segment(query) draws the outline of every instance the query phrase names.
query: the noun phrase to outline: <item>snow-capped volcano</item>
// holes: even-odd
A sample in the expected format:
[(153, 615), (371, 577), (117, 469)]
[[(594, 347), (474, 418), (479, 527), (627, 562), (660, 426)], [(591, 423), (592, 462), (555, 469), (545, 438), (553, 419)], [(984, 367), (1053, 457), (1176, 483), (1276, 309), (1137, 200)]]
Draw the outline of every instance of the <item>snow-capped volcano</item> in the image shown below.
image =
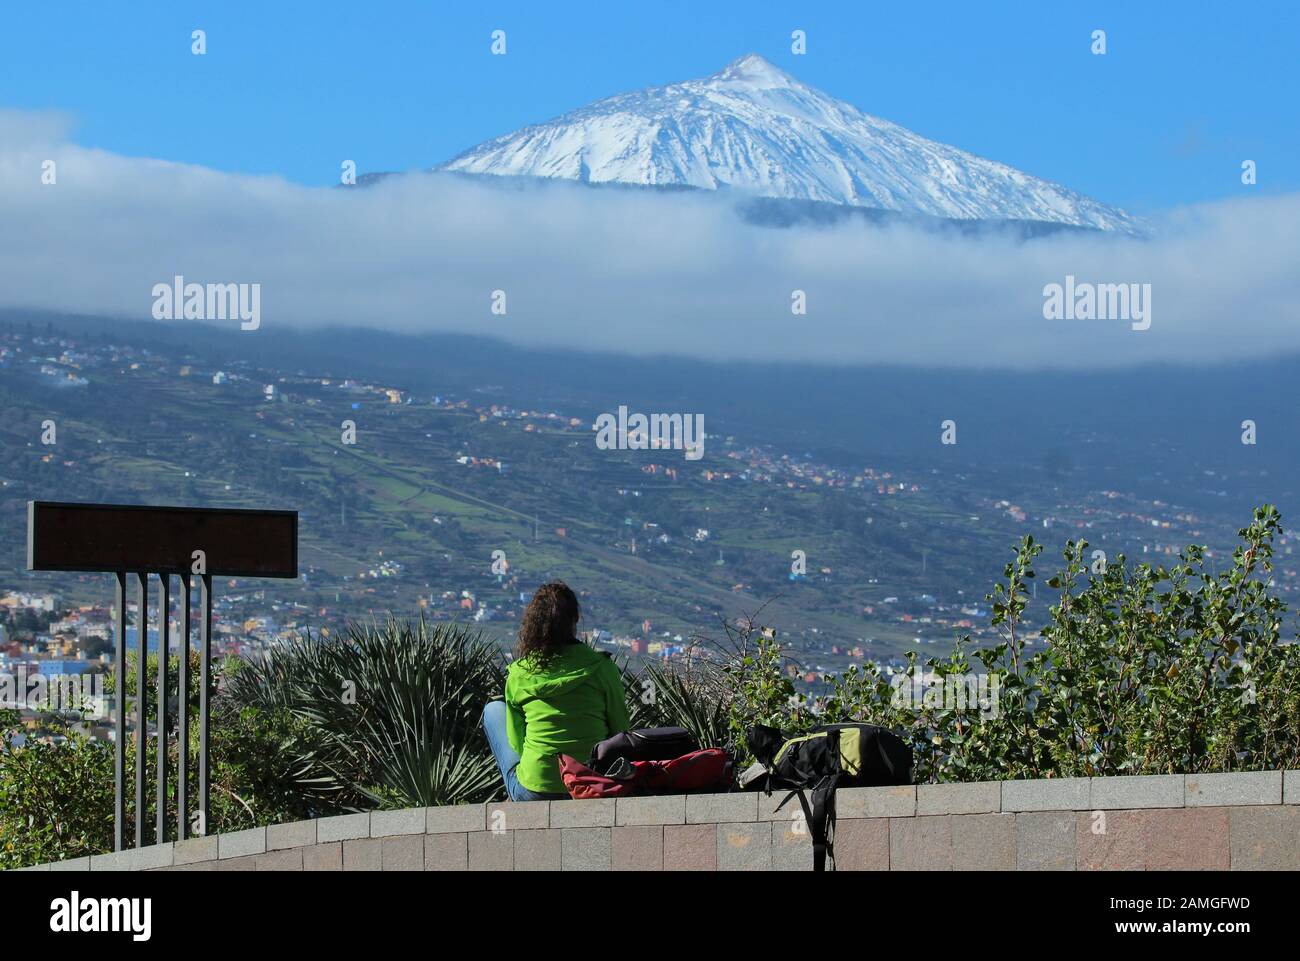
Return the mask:
[(1128, 232), (1141, 230), (1135, 217), (1064, 187), (921, 136), (803, 84), (758, 55), (750, 53), (709, 77), (606, 98), (542, 124), (531, 125), (474, 147), (435, 169), (482, 175), (542, 177), (590, 182), (737, 190), (756, 196), (825, 202), (967, 220), (1029, 220)]

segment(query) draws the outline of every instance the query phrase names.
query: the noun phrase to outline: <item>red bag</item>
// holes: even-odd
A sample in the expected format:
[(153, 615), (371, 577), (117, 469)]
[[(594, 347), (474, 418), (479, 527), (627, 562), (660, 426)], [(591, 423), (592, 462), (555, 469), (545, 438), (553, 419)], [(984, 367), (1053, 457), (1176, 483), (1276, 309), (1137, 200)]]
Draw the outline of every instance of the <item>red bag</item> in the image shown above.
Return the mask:
[(561, 754), (559, 760), (561, 777), (571, 796), (576, 799), (662, 794), (676, 794), (729, 791), (733, 784), (733, 764), (726, 751), (717, 747), (692, 752), (674, 759), (627, 762), (609, 776), (600, 774), (573, 757)]

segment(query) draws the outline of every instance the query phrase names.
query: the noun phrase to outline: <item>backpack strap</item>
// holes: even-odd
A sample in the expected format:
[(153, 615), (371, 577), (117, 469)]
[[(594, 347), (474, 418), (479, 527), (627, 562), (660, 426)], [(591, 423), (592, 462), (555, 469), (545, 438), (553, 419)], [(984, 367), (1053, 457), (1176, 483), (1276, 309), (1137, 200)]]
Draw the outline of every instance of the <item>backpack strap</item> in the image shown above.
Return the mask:
[[(819, 776), (792, 763), (797, 778), (802, 782), (789, 793), (777, 807), (778, 812), (793, 797), (798, 797), (813, 842), (815, 872), (825, 872), (828, 858), (830, 862), (830, 870), (834, 871), (833, 837), (836, 818), (835, 791), (842, 772), (840, 761), (840, 731), (835, 729), (825, 731), (827, 751), (833, 765), (833, 773)], [(804, 789), (812, 787), (811, 804)], [(767, 793), (771, 795), (771, 777), (768, 778)]]
[(886, 748), (884, 740), (881, 736), (881, 731), (878, 730), (875, 734), (875, 740), (878, 753), (889, 774), (891, 784), (897, 784), (897, 774), (894, 762)]
[(834, 871), (833, 837), (836, 819), (835, 790), (840, 774), (836, 773), (822, 778), (813, 789), (811, 804), (804, 789), (800, 788), (791, 791), (776, 808), (777, 813), (793, 797), (798, 797), (813, 844), (815, 872), (825, 872), (828, 858), (830, 863), (829, 870)]
[(836, 818), (835, 791), (842, 772), (840, 749), (840, 729), (831, 729), (826, 732), (828, 752), (833, 766), (833, 772), (821, 778), (813, 788), (812, 807), (809, 823), (814, 852), (814, 872), (827, 871), (826, 864), (829, 857), (830, 871), (834, 871), (833, 837)]
[(811, 807), (805, 792), (801, 787), (790, 792), (775, 809), (777, 813), (793, 797), (797, 797), (803, 812), (804, 818), (813, 842), (814, 852), (814, 871), (824, 871), (825, 847), (825, 839), (819, 835), (815, 814), (815, 808)]
[(830, 866), (829, 870), (834, 871), (833, 838), (836, 820), (835, 791), (840, 774), (836, 773), (823, 778), (813, 791), (811, 818), (809, 822), (814, 851), (814, 872), (821, 872), (827, 870), (826, 863), (829, 857)]

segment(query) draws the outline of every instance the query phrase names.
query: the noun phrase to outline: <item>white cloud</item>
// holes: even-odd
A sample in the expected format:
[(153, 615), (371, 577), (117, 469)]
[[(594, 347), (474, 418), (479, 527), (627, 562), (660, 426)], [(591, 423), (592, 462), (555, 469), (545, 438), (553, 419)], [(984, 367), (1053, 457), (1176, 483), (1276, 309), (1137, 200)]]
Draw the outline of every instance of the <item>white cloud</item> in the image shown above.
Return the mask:
[[(263, 326), (359, 325), (403, 331), (450, 331), (499, 337), (518, 344), (705, 358), (974, 367), (1113, 367), (1149, 362), (1199, 362), (1250, 358), (1300, 350), (1300, 195), (1254, 197), (1242, 186), (1243, 199), (1175, 211), (1158, 224), (1157, 240), (1064, 234), (1025, 243), (998, 236), (965, 237), (907, 226), (757, 227), (742, 222), (725, 196), (590, 189), (566, 184), (520, 186), (439, 175), (393, 178), (370, 188), (304, 188), (274, 177), (239, 176), (163, 161), (125, 157), (72, 144), (59, 115), (0, 112), (0, 305), (150, 319), (152, 287), (179, 274), (194, 282), (261, 283)], [(1097, 283), (1150, 283), (1153, 324), (1135, 332), (1126, 321), (1048, 321), (1042, 317), (1043, 287), (1070, 276)], [(807, 291), (808, 315), (790, 314), (791, 290)], [(506, 290), (508, 315), (490, 313), (491, 292)], [(44, 160), (57, 162), (57, 185), (40, 183)]]

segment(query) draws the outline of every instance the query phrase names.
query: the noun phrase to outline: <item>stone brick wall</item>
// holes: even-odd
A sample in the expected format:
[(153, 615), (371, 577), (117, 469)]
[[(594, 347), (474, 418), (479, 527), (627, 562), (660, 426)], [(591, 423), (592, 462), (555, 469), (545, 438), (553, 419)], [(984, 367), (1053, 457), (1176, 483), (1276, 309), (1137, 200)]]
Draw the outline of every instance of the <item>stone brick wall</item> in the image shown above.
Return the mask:
[[(1300, 771), (1256, 773), (1036, 780), (840, 790), (837, 795), (838, 827), (835, 843), (837, 870), (1027, 870), (1300, 869)], [(267, 827), (40, 866), (34, 870), (573, 870), (811, 870), (811, 846), (795, 801), (775, 813), (782, 795), (741, 793), (604, 800), (504, 803), (361, 813)]]

